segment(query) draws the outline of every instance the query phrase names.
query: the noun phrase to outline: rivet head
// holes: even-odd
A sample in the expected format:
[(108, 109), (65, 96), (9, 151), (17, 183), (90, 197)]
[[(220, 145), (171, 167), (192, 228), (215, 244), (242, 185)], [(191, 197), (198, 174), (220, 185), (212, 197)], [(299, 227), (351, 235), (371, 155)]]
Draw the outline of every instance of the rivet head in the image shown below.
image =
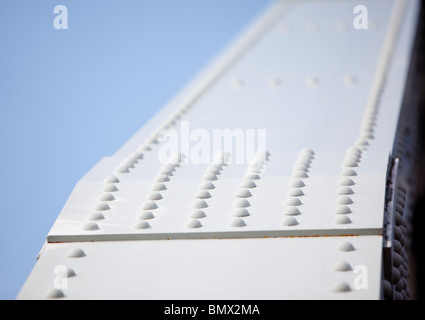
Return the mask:
[(298, 221), (293, 217), (287, 216), (289, 217), (284, 217), (281, 222), (281, 225), (284, 226), (293, 226), (298, 225)]
[(352, 159), (351, 159), (344, 161), (344, 162), (342, 166), (345, 167), (358, 167), (357, 161)]
[(166, 188), (165, 184), (161, 183), (154, 183), (151, 187), (150, 189), (153, 191), (160, 191), (167, 190), (167, 186)]
[(115, 197), (110, 193), (103, 193), (105, 194), (101, 194), (98, 199), (100, 201), (111, 201), (115, 200)]
[(341, 205), (345, 205), (352, 204), (353, 202), (353, 200), (348, 196), (341, 196), (337, 199), (336, 203)]
[(150, 228), (150, 224), (146, 221), (140, 220), (141, 221), (136, 221), (133, 226), (134, 229), (146, 229)]
[(341, 262), (338, 262), (334, 265), (333, 270), (336, 271), (340, 272), (344, 272), (352, 270), (352, 268), (350, 264), (344, 261), (339, 261)]
[(351, 219), (347, 216), (343, 215), (341, 215), (337, 216), (334, 220), (334, 223), (337, 224), (348, 224), (352, 223)]
[(146, 195), (146, 199), (149, 200), (161, 200), (163, 198), (161, 194), (160, 193), (156, 191), (154, 191), (150, 192), (150, 193)]
[(244, 176), (245, 181), (246, 180), (259, 180), (260, 178), (260, 176), (258, 174), (249, 172)]
[(202, 190), (198, 191), (195, 195), (196, 198), (202, 199), (206, 199), (211, 198), (211, 196), (209, 192), (205, 190)]
[(83, 257), (85, 256), (85, 252), (82, 249), (78, 248), (73, 248), (68, 251), (66, 256), (72, 258), (78, 258)]
[(244, 180), (240, 185), (240, 187), (245, 188), (255, 188), (256, 186), (255, 182), (253, 181), (248, 180)]
[(293, 216), (299, 215), (301, 214), (300, 210), (296, 207), (289, 207), (285, 209), (284, 214), (284, 215)]
[(246, 189), (241, 189), (237, 192), (235, 193), (236, 197), (247, 198), (251, 197), (252, 195), (250, 191)]
[(193, 210), (189, 215), (190, 218), (197, 219), (206, 217), (206, 215), (204, 211), (199, 209), (195, 209), (197, 210)]
[(199, 189), (208, 190), (214, 189), (215, 188), (214, 184), (208, 181), (205, 181), (200, 184)]
[(99, 226), (94, 222), (87, 222), (87, 223), (83, 225), (82, 230), (89, 231), (94, 231), (99, 230)]
[(109, 185), (105, 185), (102, 189), (103, 192), (114, 192), (118, 191), (118, 188), (113, 184), (107, 184)]
[(354, 251), (355, 249), (353, 245), (350, 242), (346, 241), (345, 241), (338, 244), (337, 249), (339, 251), (347, 252)]
[(191, 219), (187, 221), (184, 226), (186, 228), (200, 228), (202, 225), (200, 221), (196, 219)]
[(344, 205), (339, 205), (341, 206), (337, 206), (334, 211), (335, 214), (350, 214), (352, 212), (350, 208), (349, 207)]
[(342, 178), (339, 183), (339, 186), (353, 186), (355, 184), (353, 180), (349, 178)]
[(144, 210), (153, 210), (158, 208), (157, 204), (155, 202), (148, 200), (143, 203), (141, 208)]
[(351, 291), (351, 289), (349, 285), (345, 282), (337, 282), (332, 286), (331, 290), (335, 292), (347, 292)]
[(290, 187), (301, 188), (305, 186), (304, 182), (302, 180), (296, 179), (294, 180), (292, 180), (289, 185)]
[(88, 217), (88, 220), (92, 220), (96, 221), (97, 220), (101, 220), (105, 219), (104, 215), (102, 213), (96, 212), (91, 213)]
[(248, 216), (250, 215), (247, 209), (243, 208), (238, 208), (234, 209), (234, 210), (232, 214), (232, 216), (239, 217), (243, 217)]
[(299, 196), (303, 196), (304, 194), (304, 193), (301, 189), (297, 188), (292, 188), (288, 191), (287, 195), (290, 196), (295, 196), (295, 197)]
[(218, 179), (216, 175), (214, 174), (208, 173), (206, 175), (205, 173), (202, 177), (202, 180), (207, 181), (214, 181)]
[(250, 206), (250, 203), (245, 199), (237, 199), (234, 203), (233, 205), (234, 207), (245, 208)]
[(349, 195), (354, 194), (353, 190), (349, 187), (345, 187), (347, 186), (343, 187), (340, 187), (337, 192), (338, 195)]
[(45, 295), (45, 298), (50, 299), (54, 299), (61, 298), (65, 297), (65, 296), (62, 290), (56, 288), (52, 288), (48, 290)]
[(246, 226), (246, 225), (245, 221), (241, 218), (236, 217), (232, 219), (231, 219), (228, 225), (231, 227), (242, 227)]
[(208, 206), (208, 204), (203, 200), (198, 199), (193, 202), (192, 203), (191, 208), (194, 209), (200, 209), (207, 208)]
[(97, 211), (103, 211), (110, 210), (110, 208), (108, 204), (104, 202), (99, 202), (101, 203), (97, 203), (94, 207), (94, 210)]
[(295, 178), (308, 178), (308, 176), (306, 172), (302, 170), (298, 170), (294, 172), (293, 171), (292, 177)]
[(148, 220), (153, 219), (155, 218), (154, 214), (150, 211), (146, 211), (139, 213), (138, 218), (138, 219), (143, 220)]
[(287, 199), (285, 203), (286, 206), (298, 206), (302, 204), (301, 200), (295, 197), (290, 197), (292, 198)]
[(357, 176), (357, 173), (352, 169), (347, 168), (342, 170), (340, 175), (343, 176)]
[(163, 174), (161, 173), (159, 174), (153, 179), (157, 182), (166, 182), (170, 181), (170, 179), (168, 175), (167, 174)]
[(121, 165), (115, 169), (114, 172), (117, 173), (128, 173), (130, 172), (127, 166), (123, 165)]
[(103, 182), (106, 183), (118, 183), (121, 181), (115, 176), (110, 176), (106, 178), (105, 178)]

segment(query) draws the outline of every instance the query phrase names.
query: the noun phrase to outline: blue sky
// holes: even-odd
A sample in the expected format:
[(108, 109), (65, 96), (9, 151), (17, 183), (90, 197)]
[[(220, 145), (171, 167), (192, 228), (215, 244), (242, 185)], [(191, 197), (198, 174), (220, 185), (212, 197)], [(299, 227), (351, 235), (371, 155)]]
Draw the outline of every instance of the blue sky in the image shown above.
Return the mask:
[[(14, 299), (31, 271), (48, 232), (78, 180), (94, 166), (102, 157), (111, 155), (186, 84), (196, 73), (230, 42), (273, 1), (269, 0), (76, 0), (69, 1), (60, 0), (0, 0), (0, 143), (1, 151), (0, 164), (2, 169), (0, 183), (1, 204), (0, 215), (0, 299)], [(54, 15), (53, 10), (56, 5), (65, 5), (68, 10), (68, 30), (56, 30), (53, 25)]]

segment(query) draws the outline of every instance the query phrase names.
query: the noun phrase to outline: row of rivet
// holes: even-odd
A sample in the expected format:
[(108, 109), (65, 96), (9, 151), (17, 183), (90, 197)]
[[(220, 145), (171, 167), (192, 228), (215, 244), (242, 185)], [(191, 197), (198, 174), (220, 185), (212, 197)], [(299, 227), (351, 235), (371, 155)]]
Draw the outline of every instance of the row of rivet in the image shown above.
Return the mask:
[(250, 202), (246, 199), (252, 197), (252, 194), (250, 190), (257, 186), (254, 180), (259, 180), (262, 173), (264, 172), (267, 161), (269, 160), (270, 154), (267, 150), (258, 150), (250, 162), (246, 170), (242, 181), (239, 189), (235, 194), (236, 199), (233, 204), (234, 210), (233, 208), (232, 216), (233, 218), (229, 221), (228, 226), (233, 227), (242, 227), (246, 226), (246, 222), (244, 221), (243, 217), (248, 217), (250, 214), (247, 208), (251, 206)]
[[(335, 263), (333, 267), (333, 271), (340, 273), (345, 273), (353, 270), (350, 264), (350, 263), (345, 260), (339, 260), (339, 261)], [(336, 292), (348, 292), (352, 291), (351, 287), (347, 281), (337, 281), (331, 286), (331, 291)], [(347, 253), (354, 251), (355, 251), (355, 247), (351, 243), (347, 241), (343, 241), (337, 246), (336, 250), (341, 253), (345, 258)]]
[(155, 218), (153, 211), (159, 208), (157, 202), (163, 199), (163, 195), (159, 192), (167, 190), (166, 183), (170, 181), (170, 178), (183, 161), (185, 157), (184, 154), (177, 153), (172, 156), (168, 163), (163, 164), (160, 168), (157, 174), (154, 178), (154, 182), (150, 188), (149, 193), (145, 196), (145, 200), (141, 206), (141, 211), (138, 215), (138, 220), (134, 223), (133, 228), (138, 229), (147, 229), (151, 227), (147, 220), (151, 220)]
[[(318, 87), (321, 83), (321, 79), (316, 75), (309, 75), (305, 77), (305, 83), (308, 87), (313, 88)], [(342, 78), (342, 82), (345, 86), (350, 88), (356, 85), (358, 81), (357, 77), (351, 74), (347, 74)], [(281, 78), (275, 76), (271, 76), (273, 77), (268, 78), (266, 82), (267, 86), (273, 89), (283, 86), (283, 82)], [(236, 89), (241, 89), (246, 86), (246, 82), (241, 78), (234, 78), (231, 82), (232, 87)]]
[(299, 153), (298, 159), (294, 165), (290, 183), (289, 184), (290, 188), (287, 195), (287, 199), (285, 203), (286, 208), (283, 214), (285, 215), (281, 222), (281, 226), (293, 226), (298, 225), (298, 221), (294, 216), (302, 214), (298, 207), (302, 205), (300, 198), (304, 195), (302, 188), (305, 187), (304, 179), (308, 178), (308, 172), (315, 154), (313, 150), (309, 149), (302, 149)]
[(351, 219), (349, 218), (348, 214), (352, 213), (350, 205), (354, 203), (351, 196), (355, 193), (352, 188), (355, 184), (353, 178), (358, 175), (354, 168), (358, 167), (362, 157), (362, 150), (357, 147), (351, 147), (346, 150), (345, 157), (342, 166), (342, 170), (340, 174), (340, 180), (338, 185), (337, 194), (336, 207), (334, 211), (335, 216), (334, 221), (335, 224), (348, 224), (352, 223)]
[[(59, 288), (53, 287), (49, 289), (48, 289), (44, 297), (47, 299), (53, 299), (64, 298), (65, 296), (64, 291)], [(58, 268), (59, 273), (57, 277), (65, 278), (69, 278), (74, 277), (77, 275), (74, 270), (65, 266), (61, 265), (59, 270)], [(86, 256), (85, 252), (82, 249), (78, 248), (72, 248), (67, 252), (66, 257), (69, 258), (81, 258)], [(56, 274), (56, 269), (55, 272)]]
[(99, 221), (105, 219), (105, 217), (102, 212), (107, 211), (111, 209), (108, 203), (115, 200), (113, 193), (118, 191), (116, 184), (121, 181), (115, 176), (110, 176), (104, 179), (103, 184), (100, 195), (97, 200), (99, 200), (94, 207), (92, 212), (87, 218), (88, 222), (83, 225), (82, 230), (87, 231), (95, 231), (100, 229), (99, 224), (93, 221)]
[(196, 200), (193, 201), (191, 205), (191, 211), (189, 215), (189, 219), (184, 225), (185, 228), (198, 228), (202, 227), (201, 222), (197, 219), (201, 219), (206, 217), (205, 210), (208, 206), (206, 199), (212, 198), (209, 190), (215, 189), (213, 182), (217, 180), (222, 171), (224, 166), (227, 166), (231, 155), (227, 152), (221, 151), (215, 157), (212, 164), (208, 166), (203, 176), (202, 177), (202, 181), (200, 185), (198, 190), (195, 195)]

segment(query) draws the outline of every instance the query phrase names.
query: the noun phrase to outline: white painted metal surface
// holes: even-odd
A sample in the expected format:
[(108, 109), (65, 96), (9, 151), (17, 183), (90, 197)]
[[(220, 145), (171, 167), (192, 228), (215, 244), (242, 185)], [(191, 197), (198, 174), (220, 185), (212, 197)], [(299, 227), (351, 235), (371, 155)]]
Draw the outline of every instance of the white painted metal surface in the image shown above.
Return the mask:
[[(387, 168), (398, 121), (413, 38), (418, 1), (366, 0), (370, 21), (368, 30), (356, 30), (353, 26), (355, 1), (279, 1), (231, 48), (201, 74), (113, 156), (102, 159), (77, 185), (48, 235), (48, 242), (18, 298), (25, 299), (59, 298), (202, 299), (292, 299), (296, 298), (377, 299), (381, 297), (381, 258)], [(76, 275), (67, 278), (67, 288), (52, 290), (57, 275), (52, 271), (57, 265), (72, 269)], [(215, 148), (218, 135), (227, 131), (235, 135), (233, 145)], [(367, 289), (355, 284), (356, 266), (364, 266), (367, 271)], [(164, 163), (172, 137), (178, 138), (179, 154), (171, 153)], [(84, 250), (85, 257), (69, 258), (66, 253), (73, 247)], [(337, 250), (337, 245), (348, 240), (355, 249), (348, 252)], [(260, 137), (264, 132), (266, 136), (265, 145)], [(252, 149), (246, 141), (255, 141)]]

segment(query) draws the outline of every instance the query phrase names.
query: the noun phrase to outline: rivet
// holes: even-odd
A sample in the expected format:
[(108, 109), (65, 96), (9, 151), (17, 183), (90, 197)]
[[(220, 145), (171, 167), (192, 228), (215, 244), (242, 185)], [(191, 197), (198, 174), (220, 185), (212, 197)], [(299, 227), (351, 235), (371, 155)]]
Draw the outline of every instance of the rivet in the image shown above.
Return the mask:
[(253, 173), (247, 173), (244, 177), (245, 180), (259, 180), (260, 178), (261, 177), (257, 174)]
[(244, 84), (243, 80), (239, 79), (234, 79), (232, 82), (232, 86), (235, 88), (241, 88), (245, 85)]
[(199, 200), (196, 200), (192, 203), (191, 208), (196, 209), (201, 209), (206, 208), (208, 207), (207, 203), (203, 200), (197, 199)]
[(343, 80), (344, 84), (348, 87), (351, 87), (357, 84), (357, 78), (355, 76), (351, 75), (348, 75), (344, 76)]
[(156, 191), (154, 191), (150, 192), (150, 193), (146, 195), (146, 200), (161, 200), (163, 198), (161, 194), (160, 193)]
[(294, 171), (303, 170), (301, 171), (307, 172), (309, 171), (309, 167), (310, 165), (306, 163), (296, 163), (293, 168)]
[(214, 184), (208, 181), (205, 181), (200, 184), (199, 189), (210, 190), (215, 188)]
[(354, 251), (355, 249), (353, 245), (349, 242), (348, 241), (344, 241), (340, 243), (339, 243), (336, 250), (346, 252)]
[(184, 226), (186, 228), (198, 228), (202, 227), (202, 225), (200, 221), (196, 219), (191, 219), (187, 221)]
[(73, 248), (68, 251), (66, 256), (72, 258), (77, 258), (84, 257), (85, 255), (84, 251), (82, 249), (78, 248)]
[(105, 219), (102, 213), (96, 212), (91, 213), (88, 217), (88, 220), (95, 220), (93, 221), (101, 220)]
[(303, 196), (304, 194), (302, 190), (298, 188), (292, 188), (288, 191), (287, 195), (290, 196)]
[(300, 210), (296, 207), (289, 207), (285, 209), (284, 214), (285, 215), (293, 216), (298, 215), (302, 214), (301, 213)]
[(193, 210), (189, 215), (190, 218), (199, 219), (197, 218), (202, 218), (206, 217), (206, 215), (203, 210), (195, 209), (197, 210)]
[(207, 168), (206, 173), (214, 175), (218, 175), (220, 174), (220, 170), (216, 168)]
[(287, 23), (282, 23), (284, 22), (280, 23), (278, 28), (279, 32), (281, 32), (283, 34), (288, 34), (291, 30), (292, 29), (290, 25)]
[(98, 198), (99, 201), (111, 201), (115, 200), (115, 197), (110, 193), (107, 193), (100, 195)]
[(302, 203), (298, 198), (294, 197), (287, 199), (285, 203), (286, 206), (298, 206), (302, 204)]
[(300, 150), (300, 154), (306, 154), (310, 156), (311, 157), (312, 157), (316, 154), (315, 153), (312, 149), (308, 148), (302, 148), (304, 149)]
[(344, 167), (348, 167), (353, 168), (351, 167), (356, 167), (358, 166), (357, 161), (353, 160), (348, 160), (344, 161), (344, 162), (342, 166)]
[(245, 188), (255, 188), (256, 186), (255, 182), (253, 181), (248, 180), (244, 180), (240, 185), (240, 187)]
[(353, 203), (352, 199), (350, 197), (346, 196), (339, 196), (336, 202), (336, 204), (346, 205), (351, 204)]
[(241, 218), (236, 217), (232, 219), (231, 219), (228, 225), (231, 227), (242, 227), (246, 226), (246, 225), (245, 221)]
[(250, 191), (246, 189), (241, 189), (237, 192), (235, 193), (236, 197), (247, 198), (251, 197), (252, 195)]
[(204, 174), (202, 177), (202, 180), (207, 181), (213, 181), (217, 180), (217, 176), (215, 174), (211, 174), (207, 173), (208, 174)]
[(238, 208), (234, 209), (234, 210), (232, 214), (232, 216), (239, 217), (249, 216), (250, 215), (247, 209), (243, 208)]
[(84, 226), (83, 224), (82, 230), (88, 231), (92, 231), (99, 230), (99, 226), (94, 222), (87, 222)]
[(340, 187), (337, 192), (338, 195), (349, 195), (354, 194), (353, 190), (349, 187)]
[(290, 187), (301, 188), (305, 186), (304, 182), (302, 180), (296, 179), (294, 180), (292, 180), (289, 185)]
[(293, 217), (284, 217), (281, 222), (281, 225), (286, 226), (293, 226), (298, 225), (298, 221)]
[(48, 290), (45, 295), (45, 298), (50, 299), (62, 298), (65, 297), (65, 296), (62, 290), (56, 288), (52, 288)]
[(347, 292), (351, 291), (351, 289), (349, 285), (345, 282), (336, 282), (332, 287), (332, 291), (337, 292)]
[(97, 203), (94, 207), (94, 210), (97, 211), (103, 211), (110, 210), (110, 208), (108, 204), (104, 202), (99, 202), (101, 203)]
[(118, 191), (118, 188), (113, 184), (107, 184), (109, 185), (105, 185), (102, 189), (103, 192), (114, 192)]
[(115, 176), (110, 176), (106, 178), (105, 178), (103, 182), (106, 183), (118, 183), (121, 181)]
[(129, 173), (129, 171), (128, 167), (124, 165), (121, 165), (117, 167), (114, 171), (114, 172), (119, 173)]
[(140, 213), (139, 212), (138, 219), (143, 220), (149, 220), (155, 218), (154, 214), (150, 211), (145, 211)]
[(339, 186), (351, 186), (355, 184), (353, 180), (349, 178), (342, 178), (339, 183)]
[(350, 224), (352, 222), (350, 218), (348, 216), (342, 215), (337, 216), (334, 220), (334, 223), (337, 224)]
[(150, 228), (150, 224), (146, 221), (140, 220), (142, 221), (137, 221), (133, 224), (133, 228), (136, 229), (146, 229)]
[(341, 262), (338, 262), (334, 265), (333, 270), (336, 271), (340, 272), (344, 272), (352, 270), (352, 268), (349, 263), (348, 263), (344, 261), (339, 261)]
[(220, 171), (224, 169), (223, 168), (222, 164), (217, 164), (213, 163), (211, 164), (207, 167), (207, 171), (210, 170), (216, 170)]
[(280, 86), (281, 85), (281, 81), (280, 79), (275, 77), (270, 77), (272, 78), (269, 78), (267, 82), (269, 87), (274, 88), (276, 88)]
[(153, 191), (160, 191), (167, 190), (167, 186), (166, 188), (165, 184), (161, 183), (154, 183), (151, 187), (150, 189)]
[(308, 86), (311, 87), (315, 87), (319, 86), (320, 82), (319, 78), (318, 78), (314, 76), (308, 76), (305, 81)]
[(234, 207), (245, 208), (250, 206), (250, 203), (245, 199), (237, 199), (234, 203), (233, 205)]
[(170, 179), (168, 175), (164, 174), (159, 174), (153, 179), (157, 182), (165, 182), (170, 181)]
[(293, 172), (292, 177), (295, 178), (308, 178), (308, 176), (306, 172), (301, 170), (296, 170), (298, 171)]
[(334, 211), (335, 214), (348, 214), (352, 212), (350, 208), (349, 207), (344, 205), (340, 205), (339, 207), (338, 205)]
[(158, 208), (157, 204), (155, 202), (151, 201), (147, 200), (149, 201), (145, 201), (142, 205), (142, 209), (145, 210), (153, 210)]
[(308, 31), (310, 33), (315, 33), (319, 31), (320, 29), (320, 27), (318, 23), (314, 22), (312, 22), (308, 23), (305, 27), (307, 32)]
[(203, 199), (211, 198), (211, 196), (209, 192), (205, 190), (201, 190), (199, 191), (195, 194), (195, 196), (196, 198)]
[(352, 169), (347, 168), (342, 170), (340, 175), (343, 176), (357, 176), (357, 173)]

